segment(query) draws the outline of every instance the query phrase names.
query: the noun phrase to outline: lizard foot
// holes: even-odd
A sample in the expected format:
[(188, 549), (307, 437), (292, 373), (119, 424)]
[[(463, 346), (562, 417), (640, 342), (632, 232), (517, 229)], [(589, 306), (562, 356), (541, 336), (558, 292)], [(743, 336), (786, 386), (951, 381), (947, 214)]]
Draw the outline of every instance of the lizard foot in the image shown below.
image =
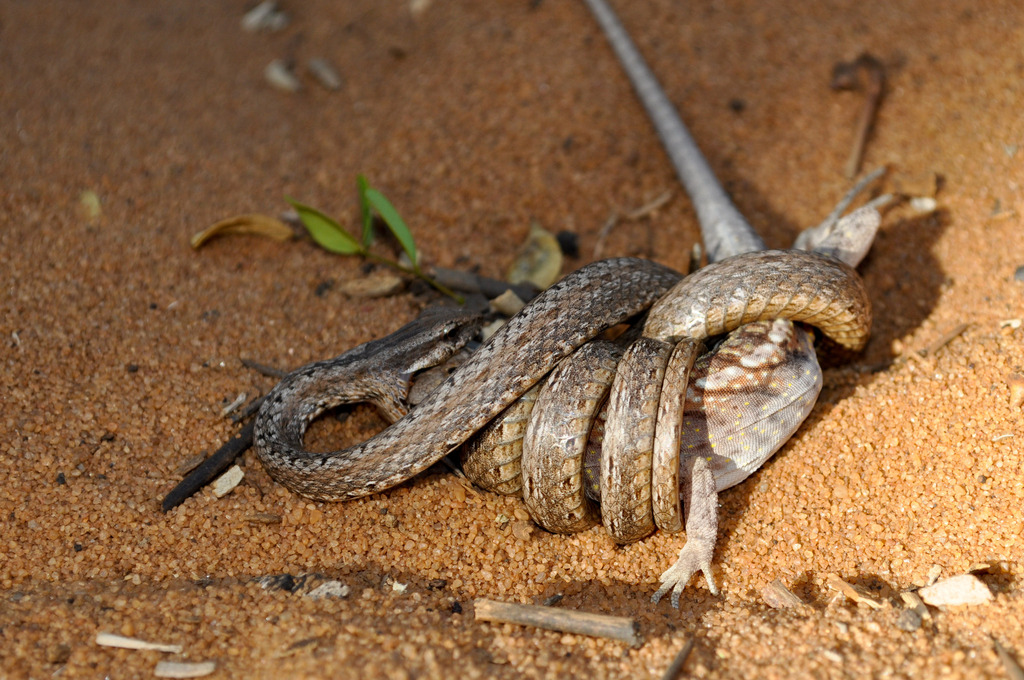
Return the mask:
[(712, 595), (718, 595), (718, 589), (711, 570), (711, 561), (714, 546), (713, 542), (709, 545), (701, 545), (701, 541), (688, 540), (681, 551), (676, 562), (660, 576), (661, 586), (651, 598), (653, 603), (658, 603), (663, 596), (671, 590), (671, 602), (673, 607), (679, 609), (680, 595), (695, 573), (699, 571), (703, 572)]

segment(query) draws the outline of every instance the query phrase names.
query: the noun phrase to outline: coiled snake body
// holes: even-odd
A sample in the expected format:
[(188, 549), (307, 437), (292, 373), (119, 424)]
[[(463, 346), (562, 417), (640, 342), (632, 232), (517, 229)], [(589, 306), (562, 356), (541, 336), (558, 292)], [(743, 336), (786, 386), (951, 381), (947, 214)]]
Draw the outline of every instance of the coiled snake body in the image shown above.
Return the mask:
[[(715, 593), (710, 566), (717, 530), (717, 492), (746, 478), (786, 441), (810, 410), (822, 385), (809, 334), (791, 321), (811, 323), (838, 344), (857, 351), (866, 343), (872, 317), (864, 289), (853, 268), (871, 241), (879, 219), (872, 207), (821, 226), (805, 240), (816, 252), (763, 250), (763, 243), (734, 210), (656, 83), (637, 87), (648, 107), (667, 146), (691, 146), (671, 155), (696, 205), (713, 264), (686, 278), (653, 262), (626, 258), (596, 262), (569, 275), (527, 305), (412, 410), (407, 410), (408, 386), (418, 372), (447, 360), (473, 336), (479, 319), (456, 311), (413, 322), (390, 337), (363, 345), (332, 360), (310, 364), (284, 378), (268, 396), (256, 420), (254, 440), (257, 455), (273, 477), (297, 493), (319, 500), (344, 500), (378, 492), (412, 477), (477, 435), (463, 450), (465, 472), (486, 488), (522, 494), (533, 517), (548, 529), (565, 532), (583, 530), (598, 519), (593, 501), (599, 499), (601, 520), (618, 542), (636, 541), (657, 528), (675, 532), (686, 526), (687, 541), (676, 564), (664, 573), (655, 601), (671, 589), (673, 604), (695, 571), (702, 570)], [(316, 453), (305, 450), (302, 439), (310, 422), (328, 408), (357, 401), (373, 401), (395, 423), (371, 439), (338, 452)], [(647, 317), (627, 346), (593, 338), (649, 309)], [(602, 1), (588, 0), (627, 67), (640, 56), (625, 50)], [(701, 341), (737, 329), (720, 345), (705, 353)]]

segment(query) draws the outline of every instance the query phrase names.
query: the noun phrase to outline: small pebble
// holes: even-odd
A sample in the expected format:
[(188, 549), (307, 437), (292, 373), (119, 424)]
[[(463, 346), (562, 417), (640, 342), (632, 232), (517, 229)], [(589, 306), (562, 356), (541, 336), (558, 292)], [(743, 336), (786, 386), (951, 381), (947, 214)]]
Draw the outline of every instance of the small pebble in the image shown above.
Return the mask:
[(342, 84), (341, 77), (331, 63), (323, 58), (313, 58), (308, 63), (308, 68), (310, 72), (319, 83), (328, 90), (335, 91), (340, 89)]
[(243, 479), (244, 473), (238, 465), (234, 465), (222, 475), (216, 479), (212, 486), (213, 493), (217, 498), (221, 498), (233, 490)]
[(102, 214), (102, 207), (100, 199), (97, 193), (91, 190), (87, 190), (80, 193), (78, 211), (80, 216), (86, 223), (93, 224), (98, 221)]
[(930, 586), (920, 589), (918, 593), (924, 602), (933, 606), (956, 606), (981, 604), (992, 600), (993, 596), (988, 587), (978, 578), (969, 574), (964, 574), (941, 580)]
[(409, 0), (409, 10), (413, 19), (418, 19), (429, 7), (432, 4), (433, 0)]
[(931, 197), (912, 197), (909, 202), (911, 209), (920, 214), (927, 214), (933, 212), (937, 209), (937, 200)]
[(530, 538), (535, 527), (532, 521), (525, 520), (518, 520), (514, 522), (513, 521), (511, 530), (514, 537), (521, 541), (528, 541)]
[(1024, 282), (1024, 265), (1020, 265), (1022, 266), (1017, 267), (1014, 273), (1014, 280), (1018, 282)]
[(265, 0), (246, 13), (241, 20), (241, 28), (248, 32), (268, 31), (273, 32), (283, 30), (291, 21), (286, 13), (278, 10), (275, 0)]
[(905, 591), (900, 593), (900, 596), (907, 608), (915, 610), (919, 614), (922, 619), (930, 618), (930, 613), (919, 595), (914, 591)]
[(1007, 376), (1006, 381), (1009, 388), (1009, 401), (1011, 408), (1020, 408), (1024, 402), (1024, 375), (1013, 373)]
[(351, 587), (339, 581), (334, 580), (324, 582), (305, 595), (312, 600), (318, 600), (330, 598), (346, 598), (351, 592)]
[(556, 239), (561, 250), (565, 256), (574, 258), (579, 256), (579, 242), (578, 235), (574, 232), (567, 230), (561, 230), (556, 235)]
[(282, 59), (275, 59), (268, 64), (264, 72), (264, 76), (268, 83), (278, 89), (289, 92), (298, 92), (301, 88), (301, 84), (288, 65)]
[(907, 632), (912, 632), (917, 630), (921, 627), (923, 620), (920, 613), (913, 609), (905, 609), (900, 611), (897, 617), (896, 624), (898, 628)]
[(57, 665), (66, 663), (69, 659), (71, 655), (71, 649), (68, 645), (59, 643), (48, 646), (46, 650), (45, 657), (47, 662), (52, 665)]

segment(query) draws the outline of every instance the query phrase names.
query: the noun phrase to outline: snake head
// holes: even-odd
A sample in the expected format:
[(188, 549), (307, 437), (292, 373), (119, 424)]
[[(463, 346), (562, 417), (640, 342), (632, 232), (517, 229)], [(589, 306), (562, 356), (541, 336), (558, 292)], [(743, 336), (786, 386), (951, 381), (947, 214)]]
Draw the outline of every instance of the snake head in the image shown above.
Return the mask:
[(450, 307), (430, 307), (417, 318), (388, 337), (399, 349), (400, 357), (396, 355), (396, 365), (406, 364), (405, 374), (411, 375), (444, 363), (478, 335), (482, 324), (482, 316), (463, 310)]

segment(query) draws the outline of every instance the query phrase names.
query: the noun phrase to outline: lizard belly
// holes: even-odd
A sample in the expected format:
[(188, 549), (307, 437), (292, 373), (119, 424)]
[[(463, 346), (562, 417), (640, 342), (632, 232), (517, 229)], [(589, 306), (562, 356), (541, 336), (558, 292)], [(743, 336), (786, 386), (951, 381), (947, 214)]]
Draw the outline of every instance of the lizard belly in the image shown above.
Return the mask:
[(703, 456), (708, 459), (719, 492), (741, 482), (758, 469), (790, 438), (811, 411), (822, 386), (822, 373), (814, 352), (810, 333), (784, 319), (749, 324), (733, 332), (714, 350), (698, 358), (688, 385), (681, 440), (681, 465), (685, 465), (685, 457)]

